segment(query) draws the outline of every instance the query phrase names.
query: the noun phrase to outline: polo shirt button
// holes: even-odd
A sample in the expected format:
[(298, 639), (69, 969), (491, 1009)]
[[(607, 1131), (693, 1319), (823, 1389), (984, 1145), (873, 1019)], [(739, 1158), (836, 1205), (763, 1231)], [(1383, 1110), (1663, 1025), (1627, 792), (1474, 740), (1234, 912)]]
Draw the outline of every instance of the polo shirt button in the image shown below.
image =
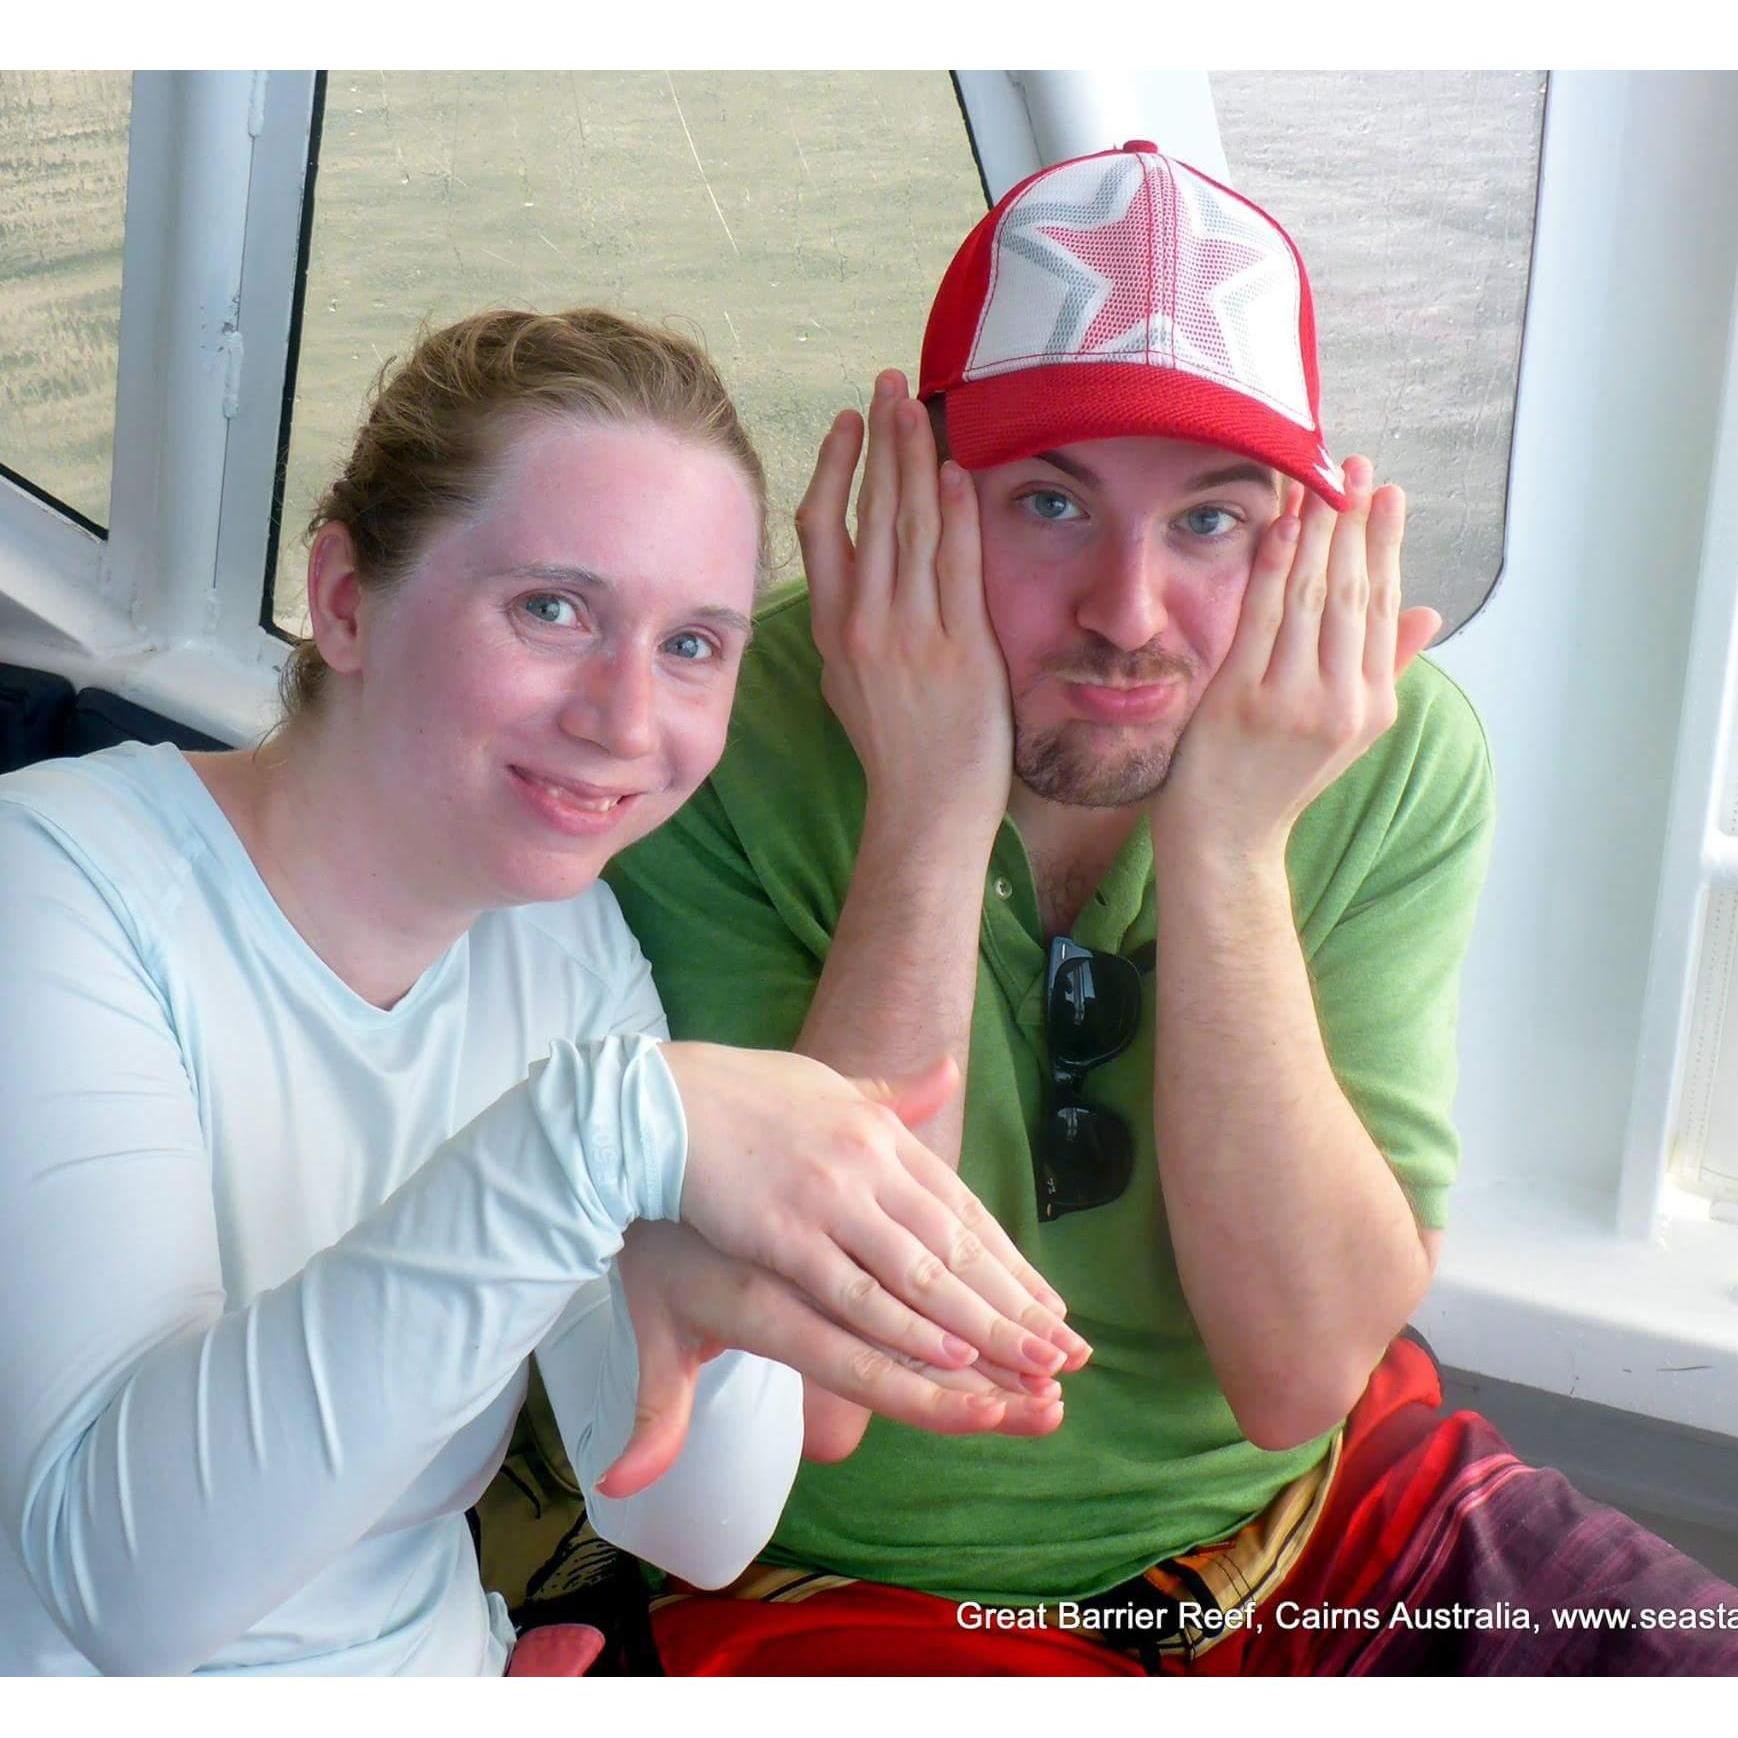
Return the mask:
[(1011, 898), (1013, 891), (1013, 884), (1006, 876), (998, 875), (992, 883), (993, 890), (997, 897), (1004, 900)]

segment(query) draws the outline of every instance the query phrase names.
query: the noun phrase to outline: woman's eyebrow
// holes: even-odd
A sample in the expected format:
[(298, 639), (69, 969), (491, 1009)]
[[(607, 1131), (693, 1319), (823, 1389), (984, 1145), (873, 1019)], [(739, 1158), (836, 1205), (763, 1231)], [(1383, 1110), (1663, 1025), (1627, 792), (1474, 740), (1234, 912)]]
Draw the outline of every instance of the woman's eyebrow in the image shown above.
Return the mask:
[(611, 588), (611, 581), (592, 570), (573, 564), (533, 562), (513, 565), (501, 570), (500, 578), (524, 579), (573, 584), (607, 590)]

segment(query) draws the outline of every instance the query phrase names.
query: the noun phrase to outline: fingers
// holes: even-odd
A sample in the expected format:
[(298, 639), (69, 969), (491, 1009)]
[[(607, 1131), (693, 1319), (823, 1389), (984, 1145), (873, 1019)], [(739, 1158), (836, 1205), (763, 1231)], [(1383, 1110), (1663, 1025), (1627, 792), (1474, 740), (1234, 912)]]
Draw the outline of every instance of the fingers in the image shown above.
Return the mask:
[[(1066, 1303), (1021, 1252), (998, 1221), (948, 1166), (916, 1139), (901, 1144), (900, 1155), (912, 1177), (950, 1213), (957, 1225), (974, 1237), (991, 1262), (1016, 1283), (1016, 1292), (1000, 1292), (1012, 1307), (1023, 1310), (1034, 1299), (1059, 1322), (1067, 1315)], [(1058, 1336), (1048, 1322), (1043, 1330), (1069, 1353), (1079, 1351), (1082, 1364), (1091, 1352), (1085, 1341), (1068, 1329)]]
[(683, 1346), (676, 1324), (658, 1299), (640, 1292), (634, 1299), (634, 1327), (639, 1367), (635, 1422), (628, 1444), (596, 1485), (601, 1495), (621, 1499), (637, 1494), (667, 1472), (678, 1457), (689, 1427), (698, 1377), (698, 1360)]
[(988, 612), (984, 594), (977, 496), (969, 475), (951, 458), (941, 466), (938, 482), (941, 517), (940, 539), (935, 560), (938, 610), (944, 631), (955, 635), (971, 630), (989, 632)]
[(995, 1219), (944, 1163), (913, 1139), (900, 1149), (914, 1185), (906, 1190), (895, 1185), (878, 1197), (884, 1209), (938, 1261), (949, 1277), (945, 1280), (927, 1266), (914, 1272), (911, 1283), (924, 1285), (922, 1296), (901, 1293), (919, 1309), (970, 1341), (984, 1356), (1013, 1367), (1043, 1374), (1081, 1367), (1091, 1355), (1091, 1346), (1061, 1320), (1061, 1299), (1024, 1258)]
[(836, 645), (838, 628), (848, 600), (854, 553), (845, 522), (851, 481), (863, 441), (864, 423), (854, 411), (841, 411), (824, 437), (807, 490), (795, 513), (795, 525), (809, 589), (814, 630), (824, 648)]
[(926, 1121), (940, 1112), (960, 1088), (959, 1066), (950, 1055), (944, 1054), (921, 1073), (892, 1080), (859, 1079), (852, 1082), (864, 1096), (891, 1109), (908, 1128)]
[(833, 1395), (913, 1427), (949, 1434), (980, 1432), (1001, 1428), (1011, 1406), (1024, 1407), (1024, 1402), (985, 1381), (953, 1382), (962, 1372), (948, 1372), (903, 1362), (884, 1346), (868, 1343), (823, 1315), (791, 1287), (765, 1275), (753, 1290), (753, 1312), (729, 1336), (730, 1343), (785, 1364)]
[[(869, 1326), (870, 1313), (883, 1314), (881, 1303), (860, 1283), (833, 1294), (832, 1313), (867, 1336), (926, 1361), (954, 1367), (969, 1361), (956, 1356), (937, 1357), (929, 1350), (925, 1330), (932, 1324), (1000, 1365), (1042, 1376), (1052, 1375), (1065, 1364), (1067, 1353), (1045, 1333), (1068, 1333), (1053, 1315), (1020, 1289), (1006, 1273), (985, 1257), (981, 1244), (936, 1202), (919, 1200), (923, 1192), (912, 1187), (910, 1201), (884, 1203), (893, 1216), (867, 1221), (853, 1232), (850, 1256), (915, 1312), (905, 1331), (894, 1337)], [(1012, 1308), (1006, 1312), (986, 1298), (985, 1291), (997, 1291)], [(908, 1216), (929, 1234), (921, 1238), (903, 1223)], [(954, 1271), (955, 1264), (972, 1273), (971, 1284)]]
[(1402, 491), (1393, 484), (1376, 490), (1370, 501), (1368, 527), (1369, 609), (1361, 672), (1366, 682), (1381, 684), (1399, 675), (1396, 658), (1401, 592), (1400, 551), (1403, 537), (1406, 505)]
[[(1347, 506), (1334, 523), (1326, 570), (1326, 593), (1319, 638), (1319, 662), (1323, 677), (1342, 691), (1361, 681), (1364, 675), (1366, 647), (1373, 600), (1369, 542), (1373, 471), (1367, 458), (1349, 457), (1344, 468)], [(1391, 678), (1392, 646), (1384, 668)]]
[(906, 399), (906, 380), (895, 370), (886, 370), (877, 379), (868, 415), (867, 448), (857, 502), (856, 563), (853, 576), (853, 604), (873, 617), (891, 606), (897, 550), (896, 516), (899, 498), (899, 460), (893, 413)]
[[(1285, 585), (1283, 615), (1276, 633), (1266, 679), (1277, 682), (1294, 673), (1319, 669), (1322, 624), (1328, 589), (1328, 562), (1339, 517), (1325, 500), (1312, 493), (1306, 497), (1299, 520), (1298, 540)], [(1348, 476), (1354, 460), (1347, 460)]]
[(1393, 674), (1396, 682), (1416, 656), (1435, 639), (1442, 626), (1442, 619), (1438, 612), (1428, 607), (1420, 607), (1403, 611), (1399, 619)]
[(1243, 597), (1232, 644), (1221, 667), (1222, 674), (1247, 686), (1261, 683), (1273, 658), (1275, 641), (1285, 612), (1287, 582), (1294, 560), (1300, 529), (1299, 518), (1285, 513), (1270, 524), (1260, 541)]
[(899, 560), (894, 585), (894, 609), (916, 626), (938, 629), (941, 621), (936, 579), (936, 559), (942, 527), (937, 455), (927, 409), (915, 400), (902, 399), (893, 407), (898, 459), (898, 499), (895, 524)]
[[(915, 1139), (901, 1148), (901, 1158), (921, 1189), (908, 1210), (917, 1214), (922, 1222), (902, 1221), (937, 1255), (970, 1261), (975, 1271), (961, 1274), (1007, 1316), (1020, 1320), (1035, 1300), (1047, 1314), (1028, 1322), (1065, 1351), (1068, 1369), (1078, 1367), (1090, 1356), (1090, 1347), (1075, 1333), (1058, 1327), (1067, 1305), (1022, 1254), (1007, 1233), (949, 1167)], [(898, 1080), (857, 1080), (852, 1083), (867, 1097), (894, 1110), (908, 1129), (936, 1115), (959, 1088), (959, 1070), (951, 1056), (944, 1055), (921, 1074)], [(922, 1191), (933, 1197), (933, 1203), (922, 1200)]]
[(995, 1427), (997, 1434), (1027, 1436), (1048, 1434), (1063, 1422), (1064, 1404), (1061, 1384), (1052, 1379), (1031, 1377), (989, 1366), (954, 1371), (917, 1367), (919, 1373), (939, 1387), (961, 1393), (974, 1393), (1001, 1399), (1004, 1406), (1003, 1417)]

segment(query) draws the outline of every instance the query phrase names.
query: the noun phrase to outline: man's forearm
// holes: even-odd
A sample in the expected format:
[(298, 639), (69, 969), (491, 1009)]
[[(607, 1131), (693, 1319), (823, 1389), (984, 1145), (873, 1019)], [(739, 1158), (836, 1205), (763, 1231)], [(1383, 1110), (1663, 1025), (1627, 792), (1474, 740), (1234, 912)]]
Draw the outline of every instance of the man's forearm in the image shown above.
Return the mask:
[[(858, 857), (822, 975), (795, 1048), (850, 1076), (890, 1077), (919, 1072), (945, 1053), (953, 1055), (965, 1081), (977, 976), (979, 929), (985, 876), (993, 839), (933, 811), (921, 828), (870, 802)], [(914, 1131), (938, 1155), (957, 1167), (963, 1123), (964, 1087), (940, 1114)]]
[[(945, 1052), (956, 1059), (963, 1086), (941, 1113), (913, 1130), (935, 1153), (958, 1167), (984, 882), (993, 839), (934, 814), (923, 829), (870, 801), (851, 884), (813, 1001), (795, 1047), (849, 1076), (887, 1078), (920, 1071)], [(812, 1459), (835, 1460), (850, 1454), (868, 1424), (869, 1411), (809, 1383), (805, 1391), (805, 1451)]]
[(1404, 1193), (1339, 1086), (1327, 1058), (1291, 910), (1283, 860), (1240, 861), (1175, 846), (1159, 864), (1155, 1102), (1161, 1185), (1181, 1282), (1222, 1386), (1247, 1436), (1265, 1447), (1285, 1447), (1327, 1430), (1349, 1409), (1389, 1340), (1408, 1318), (1430, 1282), (1430, 1259)]

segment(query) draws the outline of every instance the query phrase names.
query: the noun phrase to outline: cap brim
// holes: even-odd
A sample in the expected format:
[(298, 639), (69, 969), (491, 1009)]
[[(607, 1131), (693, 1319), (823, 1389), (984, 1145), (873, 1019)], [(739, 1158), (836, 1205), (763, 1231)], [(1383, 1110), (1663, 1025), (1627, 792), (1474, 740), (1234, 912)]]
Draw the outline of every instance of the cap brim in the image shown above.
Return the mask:
[(1316, 434), (1250, 398), (1194, 375), (1147, 362), (1053, 363), (961, 383), (945, 391), (947, 436), (952, 457), (967, 470), (980, 470), (1079, 442), (1133, 436), (1156, 436), (1227, 449), (1270, 466), (1297, 481), (1342, 512), (1347, 505), (1342, 476)]

